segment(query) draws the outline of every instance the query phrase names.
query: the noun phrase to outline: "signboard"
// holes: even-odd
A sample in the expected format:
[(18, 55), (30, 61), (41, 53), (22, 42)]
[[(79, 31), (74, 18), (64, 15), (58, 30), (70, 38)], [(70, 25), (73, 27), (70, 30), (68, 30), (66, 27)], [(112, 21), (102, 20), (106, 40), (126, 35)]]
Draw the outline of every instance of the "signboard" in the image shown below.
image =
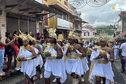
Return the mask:
[(69, 28), (73, 28), (73, 23), (59, 18), (57, 20), (57, 26), (62, 27)]
[(34, 0), (42, 4), (43, 2), (44, 4), (44, 0)]

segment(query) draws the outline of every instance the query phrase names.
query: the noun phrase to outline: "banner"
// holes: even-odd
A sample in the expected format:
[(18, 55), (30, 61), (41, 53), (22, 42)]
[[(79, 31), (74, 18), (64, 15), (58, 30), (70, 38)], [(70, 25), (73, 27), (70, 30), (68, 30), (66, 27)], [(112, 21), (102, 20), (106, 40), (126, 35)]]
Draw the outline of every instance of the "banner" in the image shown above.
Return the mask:
[(57, 18), (57, 26), (62, 27), (69, 28), (73, 28), (73, 23), (59, 18)]

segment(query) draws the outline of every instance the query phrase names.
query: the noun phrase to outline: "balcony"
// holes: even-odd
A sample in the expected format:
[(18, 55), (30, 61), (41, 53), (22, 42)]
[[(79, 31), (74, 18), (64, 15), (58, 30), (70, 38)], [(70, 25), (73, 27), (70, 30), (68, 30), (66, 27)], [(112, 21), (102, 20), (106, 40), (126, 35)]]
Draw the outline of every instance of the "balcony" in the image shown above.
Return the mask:
[(63, 12), (72, 14), (73, 10), (73, 7), (65, 0), (52, 0), (54, 1), (50, 2), (50, 6), (54, 6), (52, 7), (62, 10)]
[(50, 28), (54, 27), (58, 29), (72, 30), (73, 28), (73, 23), (59, 18), (50, 18), (49, 21), (49, 26)]

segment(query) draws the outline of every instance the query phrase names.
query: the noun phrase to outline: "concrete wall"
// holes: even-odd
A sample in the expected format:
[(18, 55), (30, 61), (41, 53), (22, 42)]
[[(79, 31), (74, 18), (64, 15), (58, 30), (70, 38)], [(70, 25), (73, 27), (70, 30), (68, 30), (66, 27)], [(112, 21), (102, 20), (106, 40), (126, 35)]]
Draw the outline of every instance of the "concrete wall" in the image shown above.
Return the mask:
[(5, 42), (5, 37), (6, 39), (5, 34), (6, 30), (7, 32), (6, 23), (6, 14), (3, 10), (2, 13), (2, 15), (0, 15), (0, 32), (2, 36), (2, 37), (1, 41), (4, 42)]

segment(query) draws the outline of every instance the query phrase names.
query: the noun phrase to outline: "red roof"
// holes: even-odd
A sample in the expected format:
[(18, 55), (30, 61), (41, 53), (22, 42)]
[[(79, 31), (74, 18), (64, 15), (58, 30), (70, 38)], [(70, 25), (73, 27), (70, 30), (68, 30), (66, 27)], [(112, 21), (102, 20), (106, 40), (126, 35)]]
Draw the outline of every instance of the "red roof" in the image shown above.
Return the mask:
[(122, 36), (126, 35), (126, 31), (120, 34), (118, 34)]
[(118, 39), (120, 37), (114, 37), (114, 39)]

